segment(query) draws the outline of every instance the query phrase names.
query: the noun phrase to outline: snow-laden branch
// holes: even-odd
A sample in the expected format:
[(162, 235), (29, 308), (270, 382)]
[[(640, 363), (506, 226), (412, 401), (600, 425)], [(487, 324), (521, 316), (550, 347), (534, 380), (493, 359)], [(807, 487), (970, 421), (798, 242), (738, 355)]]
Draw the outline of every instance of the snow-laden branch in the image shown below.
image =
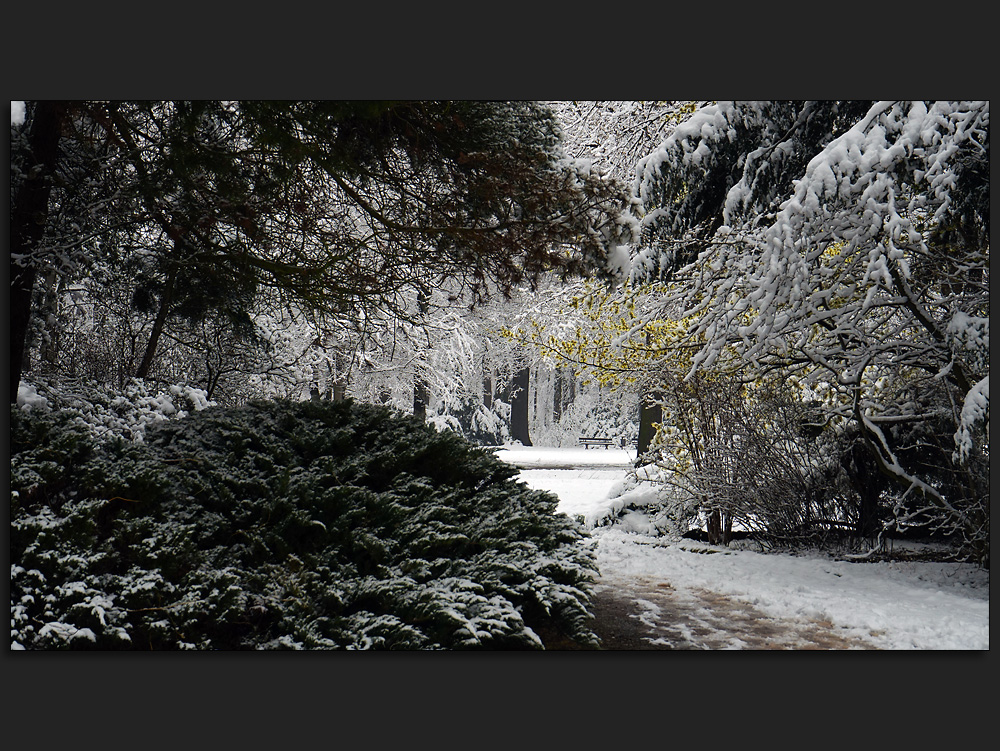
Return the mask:
[[(796, 372), (798, 388), (813, 392), (832, 424), (847, 417), (876, 453), (882, 471), (904, 485), (903, 498), (921, 497), (944, 526), (979, 545), (981, 479), (968, 459), (975, 454), (976, 432), (988, 418), (988, 214), (989, 102), (885, 102), (869, 103), (821, 102), (722, 102), (696, 112), (638, 165), (633, 191), (642, 204), (643, 245), (633, 259), (633, 271), (672, 283), (660, 310), (679, 306), (689, 321), (687, 344), (700, 344), (687, 375), (689, 381), (723, 360), (742, 362), (747, 379)], [(947, 438), (954, 425), (956, 461), (968, 462), (963, 468), (952, 463)]]
[(972, 434), (977, 425), (982, 424), (988, 435), (989, 374), (977, 383), (966, 395), (961, 413), (960, 426), (955, 438), (957, 447), (956, 452), (959, 461), (967, 462), (974, 445)]

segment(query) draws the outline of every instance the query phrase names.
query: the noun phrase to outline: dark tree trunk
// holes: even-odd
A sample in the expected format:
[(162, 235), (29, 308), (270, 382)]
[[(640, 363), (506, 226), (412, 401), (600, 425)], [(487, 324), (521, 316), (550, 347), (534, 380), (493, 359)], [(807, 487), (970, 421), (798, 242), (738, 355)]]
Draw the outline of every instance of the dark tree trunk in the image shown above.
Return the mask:
[(208, 367), (206, 369), (206, 397), (208, 400), (212, 400), (216, 389), (222, 376), (221, 369), (217, 372), (214, 368)]
[(492, 409), (493, 397), (493, 383), (492, 379), (489, 375), (485, 375), (483, 381), (483, 405), (488, 409)]
[[(57, 320), (59, 309), (59, 297), (62, 286), (54, 269), (50, 269), (45, 273), (42, 289), (44, 294), (40, 310), (36, 312), (47, 327), (49, 323)], [(57, 364), (60, 347), (58, 325), (48, 329), (40, 347), (40, 359), (43, 366), (54, 370)], [(28, 348), (27, 337), (25, 347)]]
[(857, 532), (860, 537), (872, 539), (876, 537), (881, 529), (881, 525), (878, 502), (880, 493), (877, 483), (868, 483), (864, 488), (860, 488), (861, 501)]
[(710, 544), (727, 546), (732, 538), (732, 519), (730, 515), (718, 509), (714, 509), (709, 516), (707, 526), (707, 540)]
[[(538, 402), (538, 394), (539, 390), (538, 386), (540, 378), (538, 373), (536, 370), (534, 380), (535, 388), (531, 390), (529, 398), (530, 402), (529, 415), (529, 425), (530, 423), (531, 415), (534, 414), (537, 420), (539, 415)], [(530, 374), (529, 375), (529, 384), (532, 380)]]
[(31, 301), (37, 270), (32, 266), (23, 267), (13, 262), (14, 254), (24, 254), (37, 247), (43, 237), (47, 218), (52, 176), (58, 159), (58, 147), (62, 126), (68, 108), (67, 101), (40, 101), (35, 106), (28, 142), (34, 159), (35, 170), (28, 164), (28, 176), (19, 188), (11, 209), (10, 226), (11, 275), (10, 324), (10, 381), (11, 403), (15, 403), (24, 364), (25, 342), (31, 315)]
[(722, 524), (721, 513), (718, 509), (714, 509), (710, 514), (707, 523), (707, 540), (709, 544), (717, 545), (721, 543), (722, 539)]
[(33, 267), (23, 268), (11, 263), (11, 269), (10, 330), (11, 342), (10, 354), (11, 358), (10, 375), (11, 403), (16, 403), (19, 384), (25, 362), (25, 345), (31, 313), (31, 299), (36, 273)]
[(841, 465), (845, 470), (858, 497), (857, 514), (854, 531), (857, 536), (863, 538), (874, 538), (881, 528), (878, 499), (882, 492), (883, 479), (878, 467), (877, 459), (872, 455), (871, 450), (864, 442), (858, 440), (841, 460)]
[(870, 449), (863, 443), (859, 442), (854, 445), (844, 466), (859, 498), (856, 533), (861, 538), (875, 538), (881, 527), (879, 508), (879, 500), (883, 481), (874, 457), (870, 455)]
[(654, 401), (659, 396), (654, 394), (643, 398), (640, 407), (640, 422), (637, 443), (637, 458), (641, 456), (648, 451), (656, 432), (654, 425), (662, 421), (662, 407)]
[(421, 420), (425, 420), (429, 401), (429, 391), (425, 382), (419, 376), (414, 386), (413, 405), (413, 414)]
[[(419, 368), (414, 380), (413, 403), (413, 415), (425, 421), (430, 397), (428, 384)], [(417, 296), (418, 309), (422, 322), (429, 308), (429, 293), (421, 289)], [(421, 363), (426, 363), (426, 352), (421, 352), (420, 359)]]
[(148, 377), (155, 356), (158, 343), (170, 311), (177, 272), (175, 268), (167, 279), (161, 298), (160, 304), (143, 357), (135, 376), (143, 379)]
[(558, 424), (561, 419), (562, 415), (562, 370), (557, 368), (554, 373), (553, 378), (553, 407), (552, 416), (554, 424)]
[(528, 446), (532, 445), (529, 435), (529, 399), (530, 371), (529, 367), (522, 367), (515, 373), (511, 390), (511, 436), (513, 440), (520, 441), (522, 445)]

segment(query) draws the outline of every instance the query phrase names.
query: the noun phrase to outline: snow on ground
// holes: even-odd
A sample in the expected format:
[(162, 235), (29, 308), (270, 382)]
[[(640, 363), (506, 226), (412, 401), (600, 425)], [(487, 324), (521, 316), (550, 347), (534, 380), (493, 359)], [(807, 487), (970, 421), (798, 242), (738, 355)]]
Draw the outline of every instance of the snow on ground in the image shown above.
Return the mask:
[[(805, 555), (765, 554), (755, 550), (715, 547), (688, 540), (680, 542), (635, 533), (613, 526), (590, 529), (597, 543), (597, 561), (603, 578), (644, 577), (663, 580), (676, 589), (705, 589), (748, 603), (775, 618), (831, 621), (842, 635), (862, 639), (883, 650), (989, 650), (989, 573), (971, 564), (918, 561), (894, 562), (847, 562), (819, 552)], [(552, 492), (560, 498), (559, 511), (592, 520), (613, 504), (612, 498), (631, 461), (627, 451), (507, 447), (497, 452), (500, 458), (522, 468), (520, 479), (532, 487)], [(577, 461), (585, 466), (574, 470)]]
[(560, 448), (507, 446), (496, 452), (497, 457), (522, 469), (521, 479), (533, 488), (552, 492), (561, 499), (560, 511), (572, 517), (580, 517), (593, 527), (593, 521), (605, 515), (610, 507), (609, 498), (615, 495), (635, 457), (635, 452), (621, 449), (588, 448)]
[(635, 458), (635, 451), (615, 448), (585, 447), (560, 448), (544, 447), (526, 447), (518, 445), (509, 445), (495, 451), (498, 458), (519, 467), (534, 468), (567, 468), (574, 469), (584, 466), (628, 469)]

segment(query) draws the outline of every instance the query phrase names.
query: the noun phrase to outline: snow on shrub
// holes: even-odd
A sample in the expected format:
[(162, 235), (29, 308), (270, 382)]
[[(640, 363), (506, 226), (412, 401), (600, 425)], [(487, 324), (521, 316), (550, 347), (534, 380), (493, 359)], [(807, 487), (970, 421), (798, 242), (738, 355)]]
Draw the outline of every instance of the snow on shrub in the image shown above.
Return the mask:
[(11, 615), (13, 649), (397, 649), (542, 648), (552, 638), (596, 646), (589, 610), (590, 587), (597, 574), (593, 548), (579, 524), (556, 512), (557, 498), (516, 481), (517, 470), (459, 437), (380, 407), (330, 402), (261, 402), (234, 409), (215, 408), (146, 426), (144, 442), (97, 440), (73, 414), (12, 408)]
[(634, 469), (609, 492), (607, 502), (593, 512), (583, 520), (586, 527), (617, 526), (628, 532), (679, 539), (687, 532), (700, 524), (699, 513), (695, 506), (670, 484), (664, 481), (664, 473), (653, 465), (644, 465)]
[(165, 389), (152, 390), (151, 385), (139, 379), (131, 379), (122, 393), (110, 391), (105, 387), (92, 382), (81, 383), (64, 380), (47, 380), (36, 376), (36, 384), (22, 380), (18, 390), (17, 406), (24, 410), (63, 411), (72, 415), (97, 438), (120, 437), (134, 441), (142, 441), (148, 426), (173, 418), (181, 418), (214, 405), (203, 390), (186, 385), (170, 385)]

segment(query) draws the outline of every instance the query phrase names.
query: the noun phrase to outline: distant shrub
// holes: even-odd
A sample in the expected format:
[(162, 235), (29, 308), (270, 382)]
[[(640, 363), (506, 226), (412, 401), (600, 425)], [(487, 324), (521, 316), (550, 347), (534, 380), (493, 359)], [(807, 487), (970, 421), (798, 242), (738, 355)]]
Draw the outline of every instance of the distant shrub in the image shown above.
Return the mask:
[(99, 442), (72, 414), (11, 409), (11, 616), (13, 649), (535, 649), (557, 639), (596, 647), (588, 610), (590, 586), (597, 572), (592, 548), (577, 523), (555, 512), (556, 498), (515, 481), (517, 470), (459, 437), (381, 408), (343, 402), (261, 402), (234, 409), (210, 408), (146, 427), (143, 443), (110, 438)]

